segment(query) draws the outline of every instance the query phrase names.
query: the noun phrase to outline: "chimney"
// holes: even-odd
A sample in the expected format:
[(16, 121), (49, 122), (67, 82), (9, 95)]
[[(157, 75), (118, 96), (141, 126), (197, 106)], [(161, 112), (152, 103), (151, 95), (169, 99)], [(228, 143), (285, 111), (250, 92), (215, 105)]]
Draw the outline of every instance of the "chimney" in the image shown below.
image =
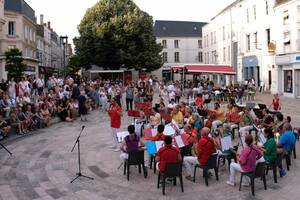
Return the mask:
[(52, 22), (48, 21), (48, 28), (51, 29), (51, 23)]
[(44, 15), (42, 13), (40, 16), (40, 25), (43, 25), (44, 23)]

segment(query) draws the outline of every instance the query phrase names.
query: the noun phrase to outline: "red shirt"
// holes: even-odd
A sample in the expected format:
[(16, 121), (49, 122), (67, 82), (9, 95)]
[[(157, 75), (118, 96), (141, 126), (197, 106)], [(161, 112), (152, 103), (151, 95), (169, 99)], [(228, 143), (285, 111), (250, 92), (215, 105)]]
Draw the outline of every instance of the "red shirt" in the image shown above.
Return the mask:
[(180, 155), (180, 150), (178, 148), (171, 145), (165, 145), (164, 147), (160, 148), (156, 156), (160, 159), (158, 166), (159, 170), (163, 172), (165, 170), (167, 162), (168, 163), (175, 163), (179, 161), (178, 158), (179, 153)]
[(158, 131), (157, 135), (154, 136), (150, 139), (153, 141), (163, 141), (165, 139), (165, 135), (163, 133), (159, 133)]
[(274, 98), (273, 101), (273, 109), (276, 111), (280, 110), (280, 99), (278, 98)]
[(123, 112), (122, 111), (121, 107), (117, 104), (116, 104), (112, 106), (108, 112), (109, 112), (111, 124), (111, 128), (120, 128), (121, 126), (121, 116), (118, 114)]
[(212, 139), (206, 136), (207, 137), (202, 137), (199, 141), (196, 148), (197, 148), (198, 154), (198, 160), (201, 165), (206, 165), (211, 154), (215, 152), (215, 147), (214, 143)]

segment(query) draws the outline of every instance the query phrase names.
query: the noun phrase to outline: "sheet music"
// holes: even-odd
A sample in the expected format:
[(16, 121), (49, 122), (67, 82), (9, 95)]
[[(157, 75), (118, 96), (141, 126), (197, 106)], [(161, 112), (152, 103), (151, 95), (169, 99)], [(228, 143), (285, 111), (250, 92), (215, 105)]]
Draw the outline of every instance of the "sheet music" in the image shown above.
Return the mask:
[(175, 134), (175, 130), (174, 129), (171, 125), (172, 124), (169, 124), (165, 126), (164, 133), (166, 135), (171, 136)]
[(229, 136), (221, 138), (221, 141), (222, 151), (230, 150), (228, 149), (233, 148), (232, 140), (231, 136)]
[(117, 135), (118, 142), (123, 142), (124, 138), (129, 135), (129, 132), (127, 131), (123, 131), (125, 132), (118, 132)]

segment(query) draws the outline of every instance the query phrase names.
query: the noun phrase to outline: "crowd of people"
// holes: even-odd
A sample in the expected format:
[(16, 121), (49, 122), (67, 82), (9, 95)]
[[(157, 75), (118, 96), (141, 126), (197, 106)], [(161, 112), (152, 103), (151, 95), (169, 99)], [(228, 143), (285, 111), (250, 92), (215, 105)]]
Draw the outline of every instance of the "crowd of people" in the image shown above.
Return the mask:
[[(144, 129), (150, 128), (155, 130), (155, 135), (151, 138), (143, 138), (143, 132), (137, 124), (135, 126), (131, 125), (128, 128), (129, 135), (125, 137), (121, 145), (121, 160), (127, 159), (130, 152), (141, 150), (147, 150), (146, 143), (150, 141), (164, 141), (164, 145), (160, 148), (155, 156), (158, 170), (164, 171), (167, 163), (182, 162), (185, 172), (187, 180), (194, 180), (193, 168), (197, 164), (205, 167), (211, 157), (216, 154), (219, 156), (225, 153), (230, 154), (235, 162), (230, 163), (230, 173), (227, 184), (235, 187), (237, 172), (251, 172), (255, 171), (257, 163), (264, 162), (278, 165), (280, 177), (285, 176), (286, 172), (282, 164), (282, 160), (286, 155), (290, 155), (294, 148), (298, 137), (291, 124), (291, 117), (283, 115), (280, 111), (281, 108), (279, 96), (275, 94), (271, 105), (265, 105), (258, 108), (251, 104), (245, 105), (238, 103), (243, 96), (239, 91), (245, 92), (244, 86), (234, 86), (223, 88), (232, 92), (232, 95), (221, 103), (217, 97), (213, 103), (211, 101), (222, 88), (214, 86), (213, 82), (206, 80), (202, 80), (197, 83), (188, 80), (184, 85), (177, 82), (167, 85), (161, 82), (158, 86), (146, 84), (147, 87), (154, 91), (158, 88), (159, 97), (157, 101), (153, 102), (154, 107), (142, 108), (138, 107), (134, 108), (138, 113), (136, 117), (140, 120), (144, 120)], [(239, 145), (237, 149), (231, 148), (225, 151), (222, 147), (221, 139), (228, 136)], [(175, 141), (175, 137), (183, 133), (188, 139), (188, 144), (182, 148), (179, 148)], [(113, 124), (116, 114), (120, 123), (123, 112), (118, 105), (118, 109), (113, 108), (109, 112)], [(119, 122), (118, 126), (112, 126), (114, 129), (112, 137), (115, 141), (113, 147), (115, 151), (119, 151), (117, 140), (117, 133), (121, 125)], [(175, 133), (171, 135), (164, 132), (165, 127), (170, 125), (174, 128)], [(246, 177), (241, 184), (246, 185), (250, 185), (250, 181)], [(147, 157), (145, 166), (149, 166), (149, 161), (153, 155)], [(210, 109), (210, 104), (215, 105)], [(225, 162), (224, 158), (221, 162)]]

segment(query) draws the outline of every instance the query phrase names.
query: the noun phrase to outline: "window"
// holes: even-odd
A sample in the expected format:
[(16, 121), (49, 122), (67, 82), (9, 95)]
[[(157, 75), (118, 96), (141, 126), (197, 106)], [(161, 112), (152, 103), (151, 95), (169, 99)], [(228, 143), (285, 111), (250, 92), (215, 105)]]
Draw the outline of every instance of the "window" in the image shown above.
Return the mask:
[(293, 71), (291, 70), (284, 70), (284, 92), (289, 93), (293, 93)]
[(253, 13), (254, 17), (253, 15), (254, 19), (255, 21), (256, 19), (256, 13), (257, 15), (256, 10), (256, 5), (254, 5), (253, 8)]
[(198, 52), (198, 62), (202, 63), (203, 61), (203, 53), (202, 52)]
[(167, 63), (168, 61), (168, 56), (167, 52), (163, 52), (162, 57), (163, 55), (162, 60), (163, 58), (163, 63)]
[(225, 63), (226, 59), (226, 51), (225, 53), (226, 49), (224, 46), (223, 51), (223, 60)]
[(270, 38), (271, 38), (270, 35), (270, 29), (266, 29), (266, 39), (267, 45), (269, 45), (271, 41)]
[(13, 21), (9, 21), (8, 26), (8, 35), (13, 36), (17, 35), (16, 34), (16, 23)]
[(166, 40), (162, 40), (162, 44), (163, 48), (167, 48), (167, 41)]
[(214, 44), (213, 36), (213, 32), (211, 32), (211, 45)]
[(216, 31), (214, 31), (214, 44), (216, 44)]
[(268, 0), (265, 0), (265, 3), (266, 15), (270, 14), (269, 13), (269, 4)]
[(216, 51), (212, 51), (212, 63), (216, 63), (217, 58), (217, 54)]
[(246, 12), (247, 19), (247, 23), (249, 23), (249, 9), (247, 9)]
[(223, 40), (225, 40), (225, 27), (223, 25), (222, 30), (223, 36)]
[(208, 51), (207, 54), (207, 64), (211, 63), (209, 61), (209, 59), (210, 55)]
[(258, 47), (258, 42), (257, 38), (258, 40), (257, 36), (257, 32), (255, 33), (254, 34), (254, 39), (255, 49), (259, 48)]
[(17, 48), (16, 47), (16, 45), (8, 45), (7, 49), (8, 47), (8, 50), (13, 49)]
[(174, 40), (174, 48), (179, 48), (179, 41), (178, 40)]
[(231, 49), (229, 45), (228, 48), (228, 54), (227, 52), (228, 57), (228, 61), (232, 60), (231, 59)]
[(28, 26), (25, 25), (24, 30), (25, 33), (24, 34), (25, 39), (28, 39)]
[(246, 35), (246, 43), (247, 47), (246, 47), (248, 52), (249, 50), (250, 52), (250, 35), (248, 35), (250, 34)]
[(198, 40), (198, 48), (202, 49), (202, 40)]
[(179, 56), (179, 52), (175, 52), (174, 55), (174, 62), (180, 62)]
[(289, 21), (289, 15), (288, 11), (284, 11), (284, 12), (283, 16), (284, 14), (283, 21), (283, 25), (288, 25)]

